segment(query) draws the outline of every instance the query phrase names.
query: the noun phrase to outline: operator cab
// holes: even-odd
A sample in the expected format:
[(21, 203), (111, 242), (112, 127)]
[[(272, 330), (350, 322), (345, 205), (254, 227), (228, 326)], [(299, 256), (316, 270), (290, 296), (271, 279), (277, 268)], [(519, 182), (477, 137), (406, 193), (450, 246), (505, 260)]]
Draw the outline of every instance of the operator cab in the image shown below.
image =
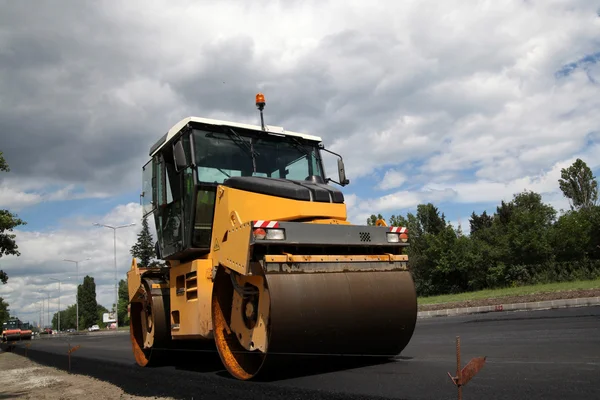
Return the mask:
[[(232, 188), (297, 200), (341, 203), (345, 201), (341, 191), (327, 184), (331, 179), (326, 178), (321, 157), (321, 150), (331, 152), (323, 147), (319, 137), (284, 131), (280, 128), (257, 126), (193, 117), (189, 117), (179, 122), (150, 149), (151, 160), (143, 167), (143, 191), (141, 195), (144, 217), (153, 212), (157, 234), (157, 257), (163, 259), (184, 259), (203, 256), (210, 252), (216, 190), (218, 185), (224, 185)], [(340, 185), (347, 185), (342, 158), (331, 151), (339, 158), (338, 163)]]
[(24, 328), (23, 323), (17, 318), (12, 318), (7, 321), (3, 323), (3, 331), (21, 329), (28, 329), (28, 325), (27, 323), (27, 327)]

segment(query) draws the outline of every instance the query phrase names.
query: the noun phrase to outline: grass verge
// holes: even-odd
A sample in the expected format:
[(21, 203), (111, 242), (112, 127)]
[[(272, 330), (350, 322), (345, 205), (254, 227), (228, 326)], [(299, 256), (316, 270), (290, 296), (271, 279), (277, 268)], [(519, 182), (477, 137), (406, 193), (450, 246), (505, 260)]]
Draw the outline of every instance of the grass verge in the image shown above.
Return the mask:
[(544, 284), (505, 288), (501, 289), (485, 290), (457, 294), (423, 297), (419, 297), (419, 304), (432, 304), (456, 302), (471, 300), (495, 298), (510, 296), (519, 296), (531, 294), (545, 293), (574, 290), (600, 289), (600, 279), (594, 280), (565, 282)]

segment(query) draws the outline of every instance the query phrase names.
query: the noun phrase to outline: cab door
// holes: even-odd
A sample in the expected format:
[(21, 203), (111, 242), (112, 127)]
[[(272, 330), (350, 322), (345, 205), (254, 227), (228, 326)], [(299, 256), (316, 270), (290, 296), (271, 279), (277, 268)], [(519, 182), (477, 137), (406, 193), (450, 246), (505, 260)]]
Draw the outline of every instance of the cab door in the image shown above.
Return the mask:
[(173, 162), (169, 162), (170, 157), (165, 157), (165, 153), (161, 153), (155, 159), (153, 166), (156, 185), (154, 191), (154, 197), (157, 201), (155, 214), (156, 228), (161, 254), (163, 259), (167, 259), (171, 256), (175, 255), (183, 249), (183, 232), (184, 230), (182, 214), (183, 210), (182, 203), (180, 175), (176, 173)]
[(155, 179), (153, 173), (153, 161), (151, 158), (142, 168), (142, 191), (140, 195), (140, 204), (142, 207), (142, 212), (143, 218), (154, 211), (156, 203), (154, 195)]

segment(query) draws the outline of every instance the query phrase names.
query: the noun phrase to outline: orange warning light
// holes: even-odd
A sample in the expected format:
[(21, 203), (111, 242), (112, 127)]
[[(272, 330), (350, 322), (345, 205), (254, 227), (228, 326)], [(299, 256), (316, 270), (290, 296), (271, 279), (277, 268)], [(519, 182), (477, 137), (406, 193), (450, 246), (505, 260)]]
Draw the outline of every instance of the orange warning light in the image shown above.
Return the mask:
[(265, 98), (263, 94), (262, 93), (258, 93), (256, 96), (256, 104), (257, 106), (261, 105), (265, 105)]

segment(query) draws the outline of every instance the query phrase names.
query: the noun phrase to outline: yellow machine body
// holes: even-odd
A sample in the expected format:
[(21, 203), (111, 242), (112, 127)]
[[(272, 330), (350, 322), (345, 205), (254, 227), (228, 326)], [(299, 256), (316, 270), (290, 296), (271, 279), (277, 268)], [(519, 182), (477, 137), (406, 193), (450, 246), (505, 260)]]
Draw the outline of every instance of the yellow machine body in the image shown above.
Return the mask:
[[(270, 354), (344, 354), (393, 356), (402, 351), (412, 337), (417, 315), (416, 293), (405, 252), (407, 237), (405, 228), (389, 227), (381, 220), (374, 226), (358, 226), (348, 223), (345, 203), (325, 185), (296, 184), (311, 191), (310, 199), (289, 198), (294, 194), (261, 193), (258, 186), (246, 185), (244, 178), (227, 180), (215, 186), (210, 227), (210, 247), (201, 252), (191, 252), (186, 246), (166, 258), (166, 268), (140, 268), (134, 258), (128, 274), (131, 324), (130, 332), (134, 355), (140, 366), (153, 365), (153, 350), (168, 350), (180, 341), (213, 343), (226, 368), (235, 377), (243, 380), (254, 378), (268, 363)], [(153, 208), (160, 212), (160, 201)], [(189, 221), (184, 219), (182, 233)]]

